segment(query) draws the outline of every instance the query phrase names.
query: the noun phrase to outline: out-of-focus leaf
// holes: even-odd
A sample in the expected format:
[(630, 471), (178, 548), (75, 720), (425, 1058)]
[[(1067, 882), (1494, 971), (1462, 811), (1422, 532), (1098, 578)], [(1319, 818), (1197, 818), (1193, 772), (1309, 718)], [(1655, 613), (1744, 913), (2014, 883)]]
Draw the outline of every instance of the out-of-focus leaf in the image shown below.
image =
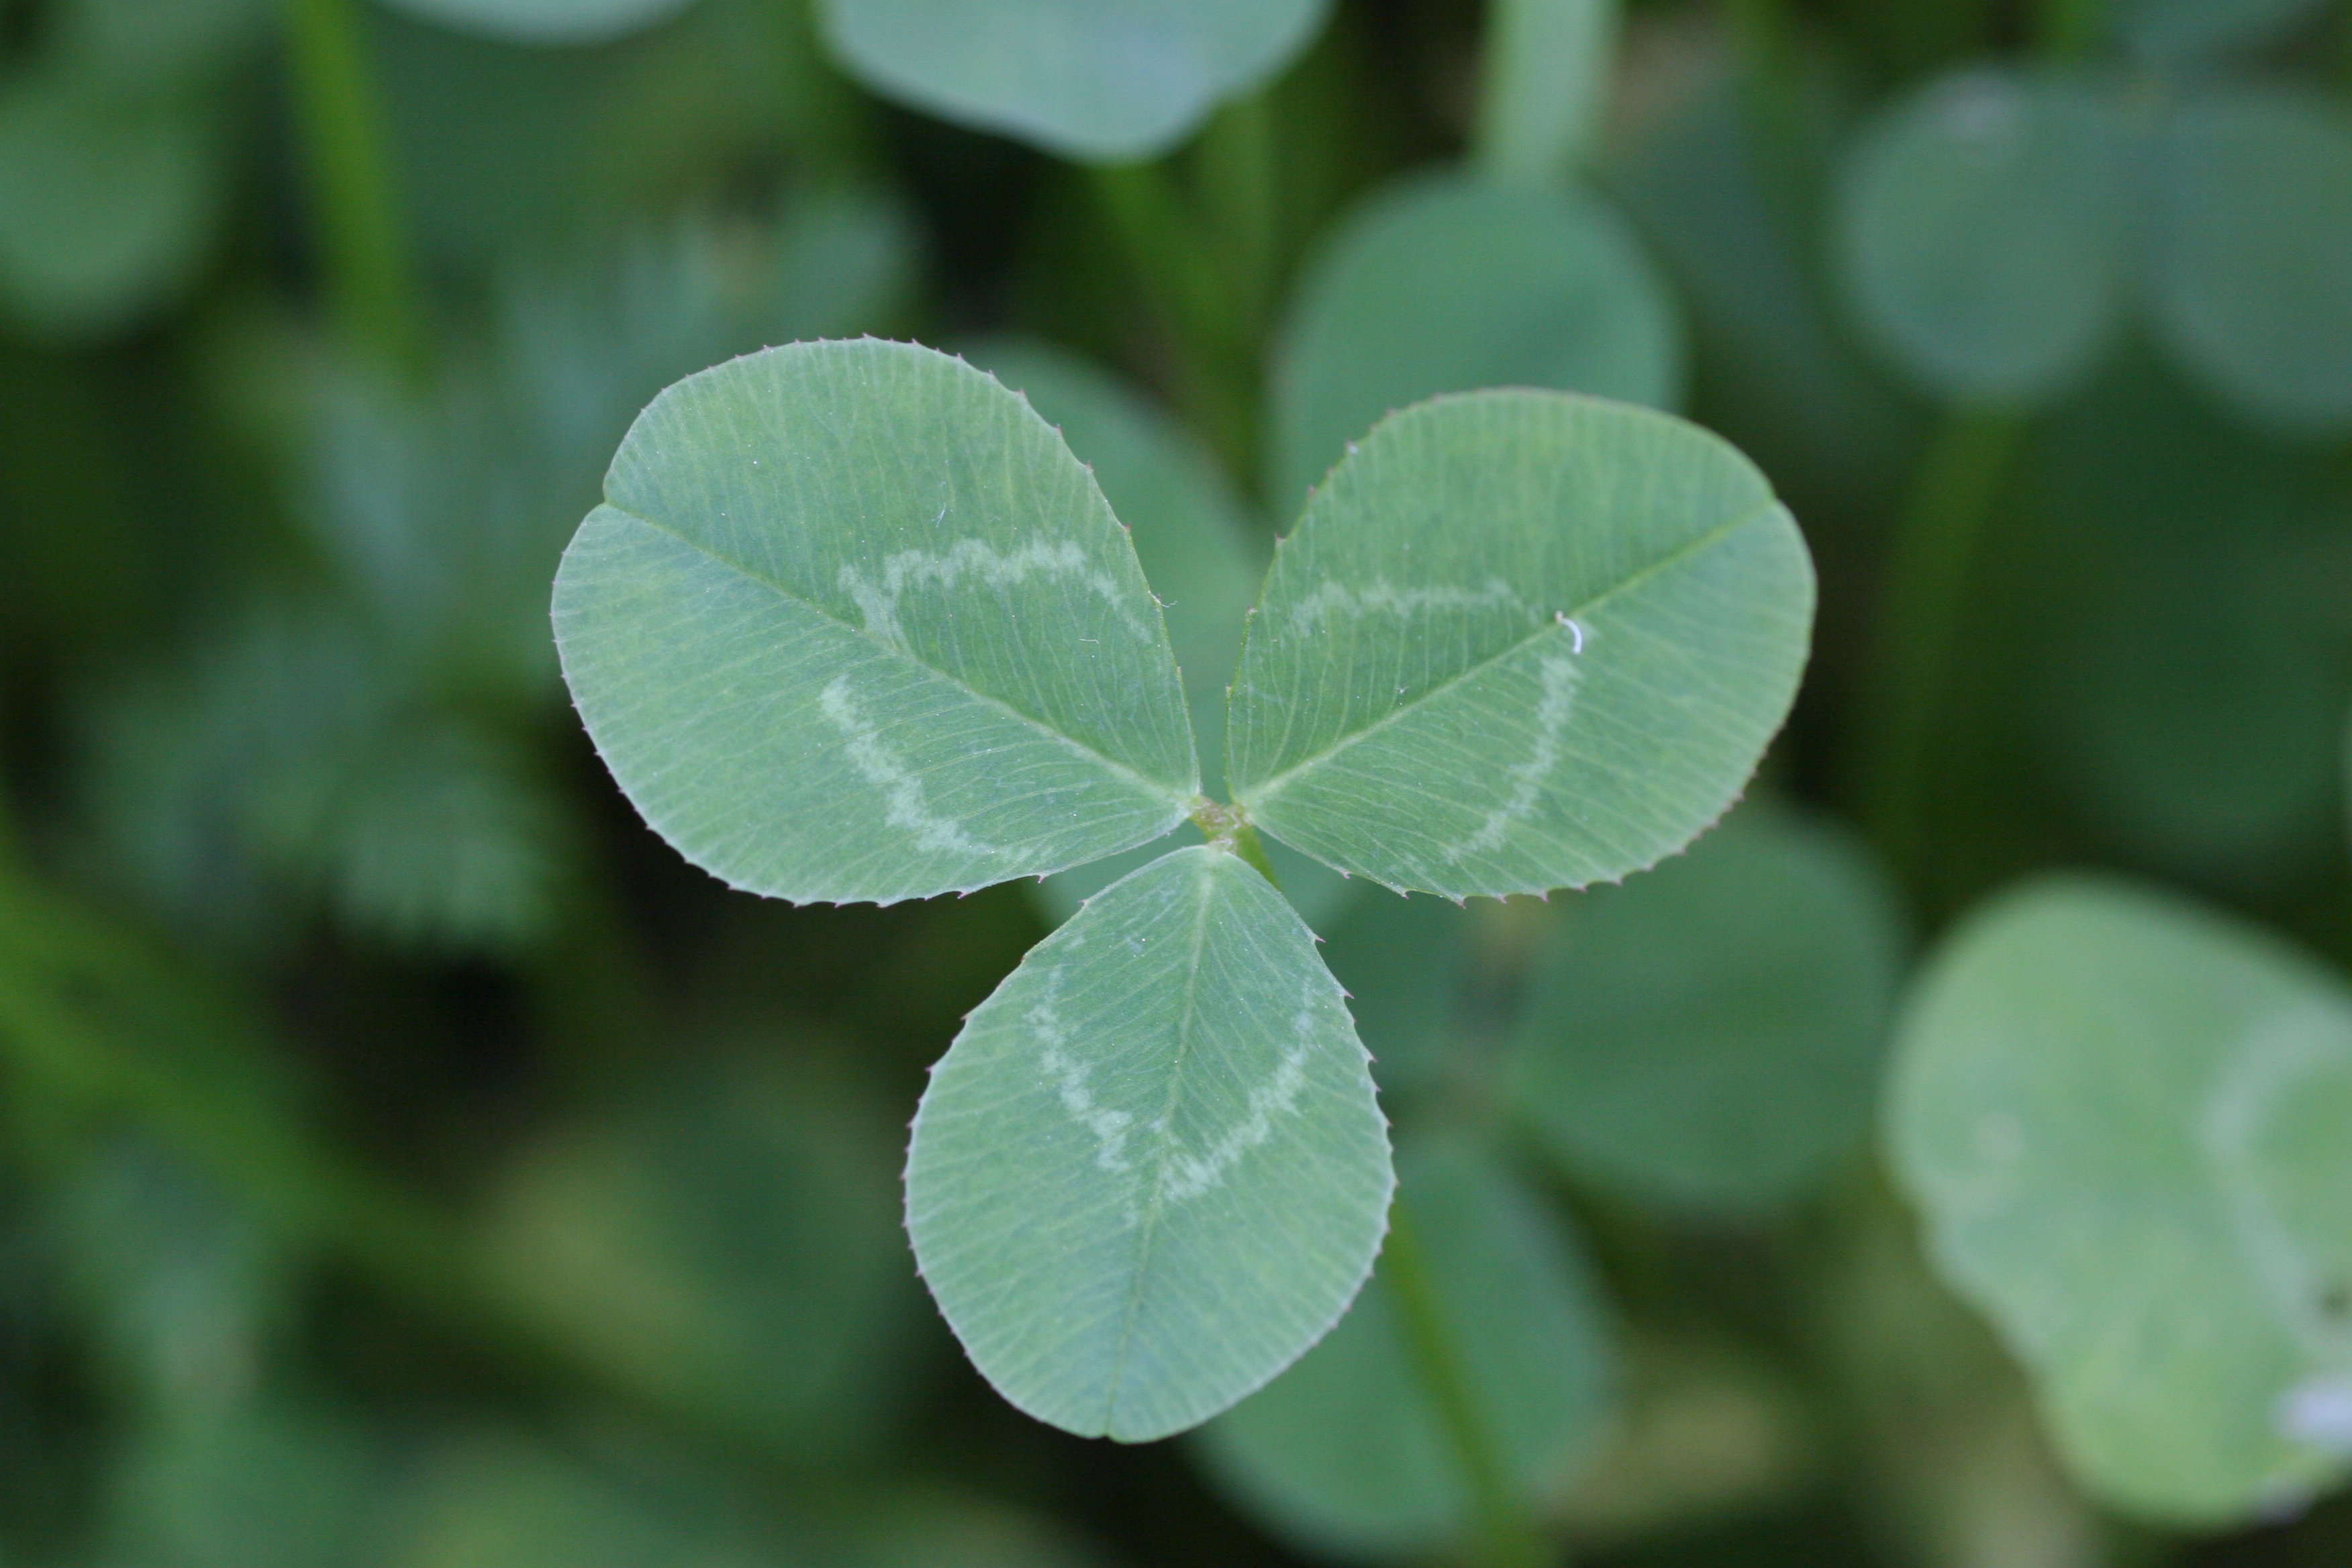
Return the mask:
[[(1612, 142), (1602, 172), (1674, 286), (1687, 324), (1698, 416), (1769, 471), (1818, 546), (1822, 530), (1846, 519), (1877, 521), (1892, 512), (1916, 451), (1919, 412), (1874, 362), (1861, 353), (1821, 288), (1809, 207), (1795, 208), (1780, 181), (1779, 130), (1756, 113), (1748, 74), (1728, 58), (1687, 81), (1680, 93), (1660, 93)], [(1842, 134), (1843, 95), (1817, 71), (1801, 76), (1793, 97), (1805, 147), (1825, 150)]]
[(2112, 5), (2110, 27), (2134, 52), (2164, 62), (2186, 62), (2203, 56), (2257, 47), (2269, 43), (2321, 8), (2326, 0), (2119, 0)]
[(2012, 405), (2043, 404), (2088, 377), (2113, 342), (2126, 305), (2133, 217), (2133, 133), (2110, 86), (2098, 79), (2050, 73), (2026, 77), (1979, 68), (1940, 79), (1884, 112), (1853, 146), (1843, 174), (1836, 225), (1837, 257), (1861, 318), (1897, 364), (1938, 395), (1957, 400)]
[(1197, 763), (1168, 637), (1127, 536), (1068, 446), (1020, 399), (982, 373), (924, 347), (869, 341), (793, 345), (738, 360), (677, 384), (641, 416), (613, 463), (603, 504), (580, 525), (556, 581), (554, 619), (565, 675), (598, 749), (641, 814), (688, 858), (737, 887), (802, 901), (897, 901), (1059, 870), (1160, 837), (1183, 820), (1199, 791)]
[(640, 224), (645, 211), (672, 207), (684, 193), (709, 192), (715, 168), (772, 168), (795, 121), (800, 79), (818, 67), (788, 18), (798, 0), (697, 0), (674, 23), (593, 49), (530, 49), (461, 34), (373, 5), (372, 53), (383, 88), (394, 161), (421, 252), (441, 265), (481, 273), (542, 247), (557, 235), (577, 244)]
[(2062, 797), (2103, 845), (2148, 867), (2240, 894), (2273, 894), (2326, 874), (2336, 818), (2337, 724), (2352, 689), (2352, 558), (2340, 478), (2324, 451), (2285, 449), (2254, 439), (2164, 367), (2144, 359), (2125, 362), (2075, 408), (2052, 422), (2027, 454), (2013, 488), (2022, 539), (2012, 600), (2031, 609), (2015, 638), (2003, 690), (2030, 698), (2023, 710)]
[(692, 0), (385, 0), (386, 4), (431, 23), (509, 43), (530, 46), (579, 46), (609, 43), (666, 20), (683, 9)]
[(764, 1058), (738, 1060), (723, 1070), (688, 1076), (635, 1117), (562, 1129), (526, 1153), (500, 1187), (484, 1239), (488, 1262), (508, 1296), (614, 1376), (667, 1401), (689, 1406), (794, 1454), (845, 1453), (870, 1434), (896, 1392), (895, 1355), (919, 1309), (897, 1217), (893, 1121), (834, 1065), (801, 1046)]
[(1247, 92), (1276, 74), (1309, 44), (1324, 21), (1328, 0), (820, 0), (825, 37), (844, 67), (877, 92), (950, 121), (1023, 140), (1060, 156), (1093, 163), (1129, 163), (1155, 156), (1187, 137), (1219, 102)]
[(1664, 406), (1678, 400), (1682, 370), (1678, 324), (1671, 300), (1628, 226), (1603, 199), (1566, 186), (1498, 184), (1445, 173), (1414, 177), (1378, 194), (1346, 217), (1306, 274), (1275, 353), (1272, 388), (1274, 498), (1286, 510), (1382, 416), (1436, 394), (1501, 385), (1559, 388)]
[(211, 253), (227, 189), (222, 131), (208, 105), (184, 97), (123, 96), (95, 77), (49, 70), (13, 77), (0, 84), (0, 308), (21, 331), (44, 339), (76, 342), (113, 334), (152, 315), (190, 288)]
[(342, 1418), (293, 1405), (264, 1404), (234, 1413), (152, 1427), (139, 1435), (112, 1475), (106, 1529), (112, 1561), (173, 1568), (373, 1568), (382, 1465), (365, 1435)]
[[(1597, 1447), (1611, 1402), (1613, 1370), (1606, 1314), (1571, 1234), (1475, 1145), (1450, 1137), (1408, 1145), (1401, 1155), (1398, 1199), (1418, 1240), (1446, 1355), (1466, 1383), (1474, 1412), (1508, 1478), (1532, 1504), (1564, 1482)], [(1283, 1537), (1314, 1554), (1391, 1558), (1423, 1554), (1466, 1535), (1475, 1519), (1470, 1484), (1426, 1375), (1410, 1306), (1396, 1286), (1394, 1259), (1385, 1257), (1347, 1319), (1293, 1368), (1203, 1430), (1199, 1449), (1222, 1488)]]
[(1046, 1516), (1035, 1515), (991, 1500), (923, 1489), (889, 1497), (877, 1510), (873, 1521), (857, 1532), (854, 1568), (1102, 1568), (1103, 1556)]
[(2062, 879), (2033, 885), (1978, 913), (1946, 942), (1907, 1009), (1891, 1088), (1888, 1127), (1895, 1168), (1927, 1217), (1932, 1256), (1948, 1281), (1988, 1313), (2031, 1371), (2060, 1449), (2084, 1483), (2117, 1507), (2177, 1524), (2209, 1529), (2294, 1508), (2352, 1471), (2352, 1210), (2344, 1203), (2352, 1161), (2352, 996), (2336, 976), (2234, 921), (2159, 896), (2109, 883)]
[(1412, 1094), (1439, 1088), (1446, 1072), (1451, 1047), (1456, 1043), (1457, 1016), (1469, 953), (1471, 918), (1462, 907), (1426, 894), (1400, 899), (1376, 893), (1354, 900), (1330, 930), (1323, 957), (1349, 994), (1359, 1034), (1374, 1060), (1374, 1077), (1385, 1095)]
[(1770, 1208), (1800, 1196), (1862, 1145), (1870, 1122), (1902, 955), (1902, 923), (1885, 878), (1854, 842), (1828, 825), (1749, 805), (1687, 853), (1616, 888), (1596, 889), (1570, 904), (1539, 967), (1508, 1068), (1512, 1102), (1569, 1172), (1665, 1205), (1738, 1214)]
[(1142, 1442), (1192, 1426), (1255, 1390), (1327, 1331), (1362, 1283), (1377, 1250), (1392, 1181), (1384, 1123), (1341, 993), (1316, 953), (1311, 933), (1261, 875), (1232, 853), (1202, 846), (1172, 852), (1112, 887), (1033, 950), (971, 1018), (932, 1076), (915, 1122), (907, 1178), (907, 1222), (925, 1280), (975, 1365), (1012, 1404), (1077, 1434)]
[(2246, 416), (2284, 435), (2337, 433), (2352, 423), (2352, 112), (2315, 94), (2273, 86), (2208, 89), (2185, 100), (2164, 124), (2151, 279), (2154, 311), (2173, 349)]
[(63, 1268), (117, 1368), (135, 1380), (142, 1405), (165, 1422), (199, 1419), (232, 1410), (251, 1397), (261, 1372), (267, 1338), (283, 1314), (289, 1260), (261, 1224), (179, 1157), (142, 1140), (124, 1140), (100, 1150), (62, 1192), (57, 1216), (65, 1253)]
[(389, 1568), (782, 1568), (779, 1560), (757, 1543), (677, 1507), (675, 1500), (516, 1438), (484, 1435), (449, 1443), (431, 1458), (389, 1535), (390, 1547), (374, 1557)]
[(1786, 713), (1808, 650), (1814, 583), (1802, 539), (1760, 473), (1720, 440), (1668, 415), (1555, 393), (1501, 391), (1438, 397), (1384, 421), (1333, 471), (1276, 555), (1241, 664), (1227, 738), (1234, 798), (1260, 827), (1333, 866), (1401, 889), (1496, 896), (1613, 879), (1679, 849), (1730, 805)]

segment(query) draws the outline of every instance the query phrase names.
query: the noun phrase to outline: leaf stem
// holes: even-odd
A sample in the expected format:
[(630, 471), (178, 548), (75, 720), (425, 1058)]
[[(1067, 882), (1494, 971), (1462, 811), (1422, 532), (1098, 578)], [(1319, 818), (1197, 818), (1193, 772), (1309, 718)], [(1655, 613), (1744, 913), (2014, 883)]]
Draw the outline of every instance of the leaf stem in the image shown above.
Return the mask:
[(1471, 158), (1481, 173), (1496, 181), (1527, 184), (1556, 181), (1567, 177), (1588, 153), (1605, 98), (1619, 23), (1619, 0), (1489, 0), (1477, 116), (1472, 137)]
[(2022, 415), (2005, 409), (1958, 406), (1946, 411), (1933, 433), (1894, 537), (1879, 607), (1874, 657), (1869, 667), (1876, 686), (1866, 697), (1861, 803), (1863, 817), (1893, 866), (1916, 873), (1931, 743), (1948, 700), (1961, 619), (1988, 521), (2012, 467), (2026, 425)]
[(1542, 1568), (1553, 1559), (1512, 1486), (1496, 1447), (1479, 1411), (1438, 1300), (1432, 1271), (1403, 1199), (1392, 1203), (1388, 1237), (1382, 1253), (1383, 1276), (1402, 1310), (1413, 1359), (1450, 1438), (1478, 1516), (1486, 1568)]
[(289, 0), (296, 100), (333, 307), (347, 335), (407, 373), (420, 367), (424, 345), (415, 288), (392, 175), (383, 114), (367, 63), (361, 15), (353, 0)]
[(1197, 799), (1192, 819), (1211, 846), (1237, 855), (1279, 890), (1279, 881), (1260, 839), (1240, 806), (1214, 803), (1204, 796)]

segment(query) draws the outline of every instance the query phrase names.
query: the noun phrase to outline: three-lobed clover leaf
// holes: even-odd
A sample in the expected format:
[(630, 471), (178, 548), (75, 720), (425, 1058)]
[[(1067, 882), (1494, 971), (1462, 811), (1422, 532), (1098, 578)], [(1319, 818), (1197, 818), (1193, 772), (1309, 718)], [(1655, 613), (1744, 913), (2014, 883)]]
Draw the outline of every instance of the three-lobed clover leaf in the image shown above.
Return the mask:
[(1307, 926), (1237, 848), (1251, 823), (1339, 870), (1459, 897), (1566, 886), (1636, 870), (1688, 843), (1733, 799), (1787, 709), (1804, 658), (1813, 585), (1801, 539), (1757, 472), (1722, 443), (1670, 416), (1554, 392), (1519, 391), (1444, 397), (1385, 421), (1339, 467), (1277, 557), (1244, 648), (1226, 734), (1236, 806), (1203, 801), (1179, 669), (1135, 552), (1087, 470), (1024, 399), (965, 363), (923, 348), (871, 341), (795, 344), (736, 360), (670, 387), (637, 419), (559, 571), (553, 611), (564, 671), (591, 734), (632, 802), (687, 858), (736, 885), (797, 900), (893, 901), (1051, 872), (1150, 842), (1192, 814), (1215, 837), (1161, 856), (1108, 886), (1036, 948), (969, 1018), (921, 1100), (907, 1169), (908, 1225), (926, 1282), (978, 1367), (1013, 1404), (1070, 1431), (1141, 1441), (1198, 1424), (1252, 1392), (1316, 1342), (1357, 1293), (1381, 1245), (1392, 1175), (1364, 1047)]
[(1950, 937), (1922, 979), (1900, 1033), (1886, 1118), (1895, 1167), (1925, 1212), (1933, 1260), (1955, 1289), (1987, 1311), (2034, 1377), (2058, 1447), (2088, 1485), (2121, 1508), (2187, 1527), (2216, 1527), (2296, 1507), (2352, 1470), (2352, 994), (2327, 971), (2242, 924), (2166, 897), (2105, 881), (2053, 878), (1996, 902)]

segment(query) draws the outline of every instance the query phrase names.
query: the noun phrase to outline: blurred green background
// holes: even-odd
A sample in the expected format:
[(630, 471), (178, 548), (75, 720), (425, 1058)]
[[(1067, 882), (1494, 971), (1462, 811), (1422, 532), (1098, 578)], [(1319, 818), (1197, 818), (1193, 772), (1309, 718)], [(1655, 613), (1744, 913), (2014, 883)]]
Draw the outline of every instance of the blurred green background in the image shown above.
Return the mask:
[[(1442, 1248), (1517, 1484), (1563, 1559), (1612, 1565), (2309, 1565), (2352, 1563), (2352, 1502), (2298, 1500), (2242, 1528), (2181, 1535), (2112, 1516), (2054, 1462), (2018, 1371), (1930, 1273), (1872, 1143), (1879, 1071), (1904, 975), (1952, 916), (2036, 869), (2106, 867), (2241, 912), (2336, 963), (2352, 962), (2344, 781), (2352, 621), (2352, 9), (2284, 0), (1638, 0), (1592, 40), (1519, 39), (1474, 0), (1347, 0), (1151, 160), (1088, 165), (879, 96), (845, 72), (802, 0), (0, 0), (0, 1568), (933, 1568), (1465, 1560), (1469, 1505), (1375, 1332), (1380, 1284), (1319, 1356), (1202, 1434), (1137, 1449), (1066, 1438), (1003, 1405), (964, 1363), (917, 1281), (898, 1210), (906, 1121), (960, 1020), (1105, 871), (910, 906), (798, 910), (733, 894), (678, 861), (623, 803), (565, 703), (545, 622), (553, 564), (635, 411), (668, 381), (763, 343), (871, 332), (956, 348), (1024, 389), (1097, 470), (1170, 611), (1212, 774), (1232, 639), (1269, 548), (1342, 444), (1390, 407), (1456, 386), (1553, 384), (1679, 408), (1755, 457), (1805, 526), (1823, 591), (1812, 672), (1749, 804), (1685, 858), (1617, 889), (1467, 909), (1361, 890), (1291, 857), (1277, 868), (1355, 1001), (1407, 1173), (1449, 1217)], [(1490, 121), (1509, 67), (1599, 79), (1525, 170)]]

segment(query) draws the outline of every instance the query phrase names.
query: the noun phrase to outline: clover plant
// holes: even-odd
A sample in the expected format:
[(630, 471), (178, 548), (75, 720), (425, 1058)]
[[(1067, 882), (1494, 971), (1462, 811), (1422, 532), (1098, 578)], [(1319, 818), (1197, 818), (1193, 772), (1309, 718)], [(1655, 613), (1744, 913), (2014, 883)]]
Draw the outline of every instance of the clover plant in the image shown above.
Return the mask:
[(907, 1167), (907, 1220), (925, 1280), (976, 1364), (1013, 1405), (1069, 1431), (1141, 1441), (1198, 1425), (1258, 1387), (1324, 1335), (1358, 1291), (1381, 1243), (1392, 1184), (1385, 1123), (1344, 994), (1265, 870), (1260, 829), (1346, 874), (1460, 900), (1617, 880), (1683, 847), (1732, 803), (1791, 701), (1809, 643), (1812, 573), (1796, 526), (1755, 469), (1723, 442), (1665, 415), (1559, 393), (1496, 391), (1433, 398), (1381, 421), (1334, 467), (1281, 545), (1250, 619), (1225, 728), (1230, 804), (1207, 798), (1162, 611), (1104, 496), (1054, 429), (992, 377), (924, 347), (870, 340), (795, 344), (738, 359), (675, 384), (639, 416), (562, 562), (552, 607), (564, 672), (597, 747), (646, 820), (689, 859), (739, 888), (803, 902), (894, 902), (1051, 874), (1197, 825), (1206, 843), (1169, 851), (1107, 888), (1029, 954), (970, 1017), (922, 1097)]

